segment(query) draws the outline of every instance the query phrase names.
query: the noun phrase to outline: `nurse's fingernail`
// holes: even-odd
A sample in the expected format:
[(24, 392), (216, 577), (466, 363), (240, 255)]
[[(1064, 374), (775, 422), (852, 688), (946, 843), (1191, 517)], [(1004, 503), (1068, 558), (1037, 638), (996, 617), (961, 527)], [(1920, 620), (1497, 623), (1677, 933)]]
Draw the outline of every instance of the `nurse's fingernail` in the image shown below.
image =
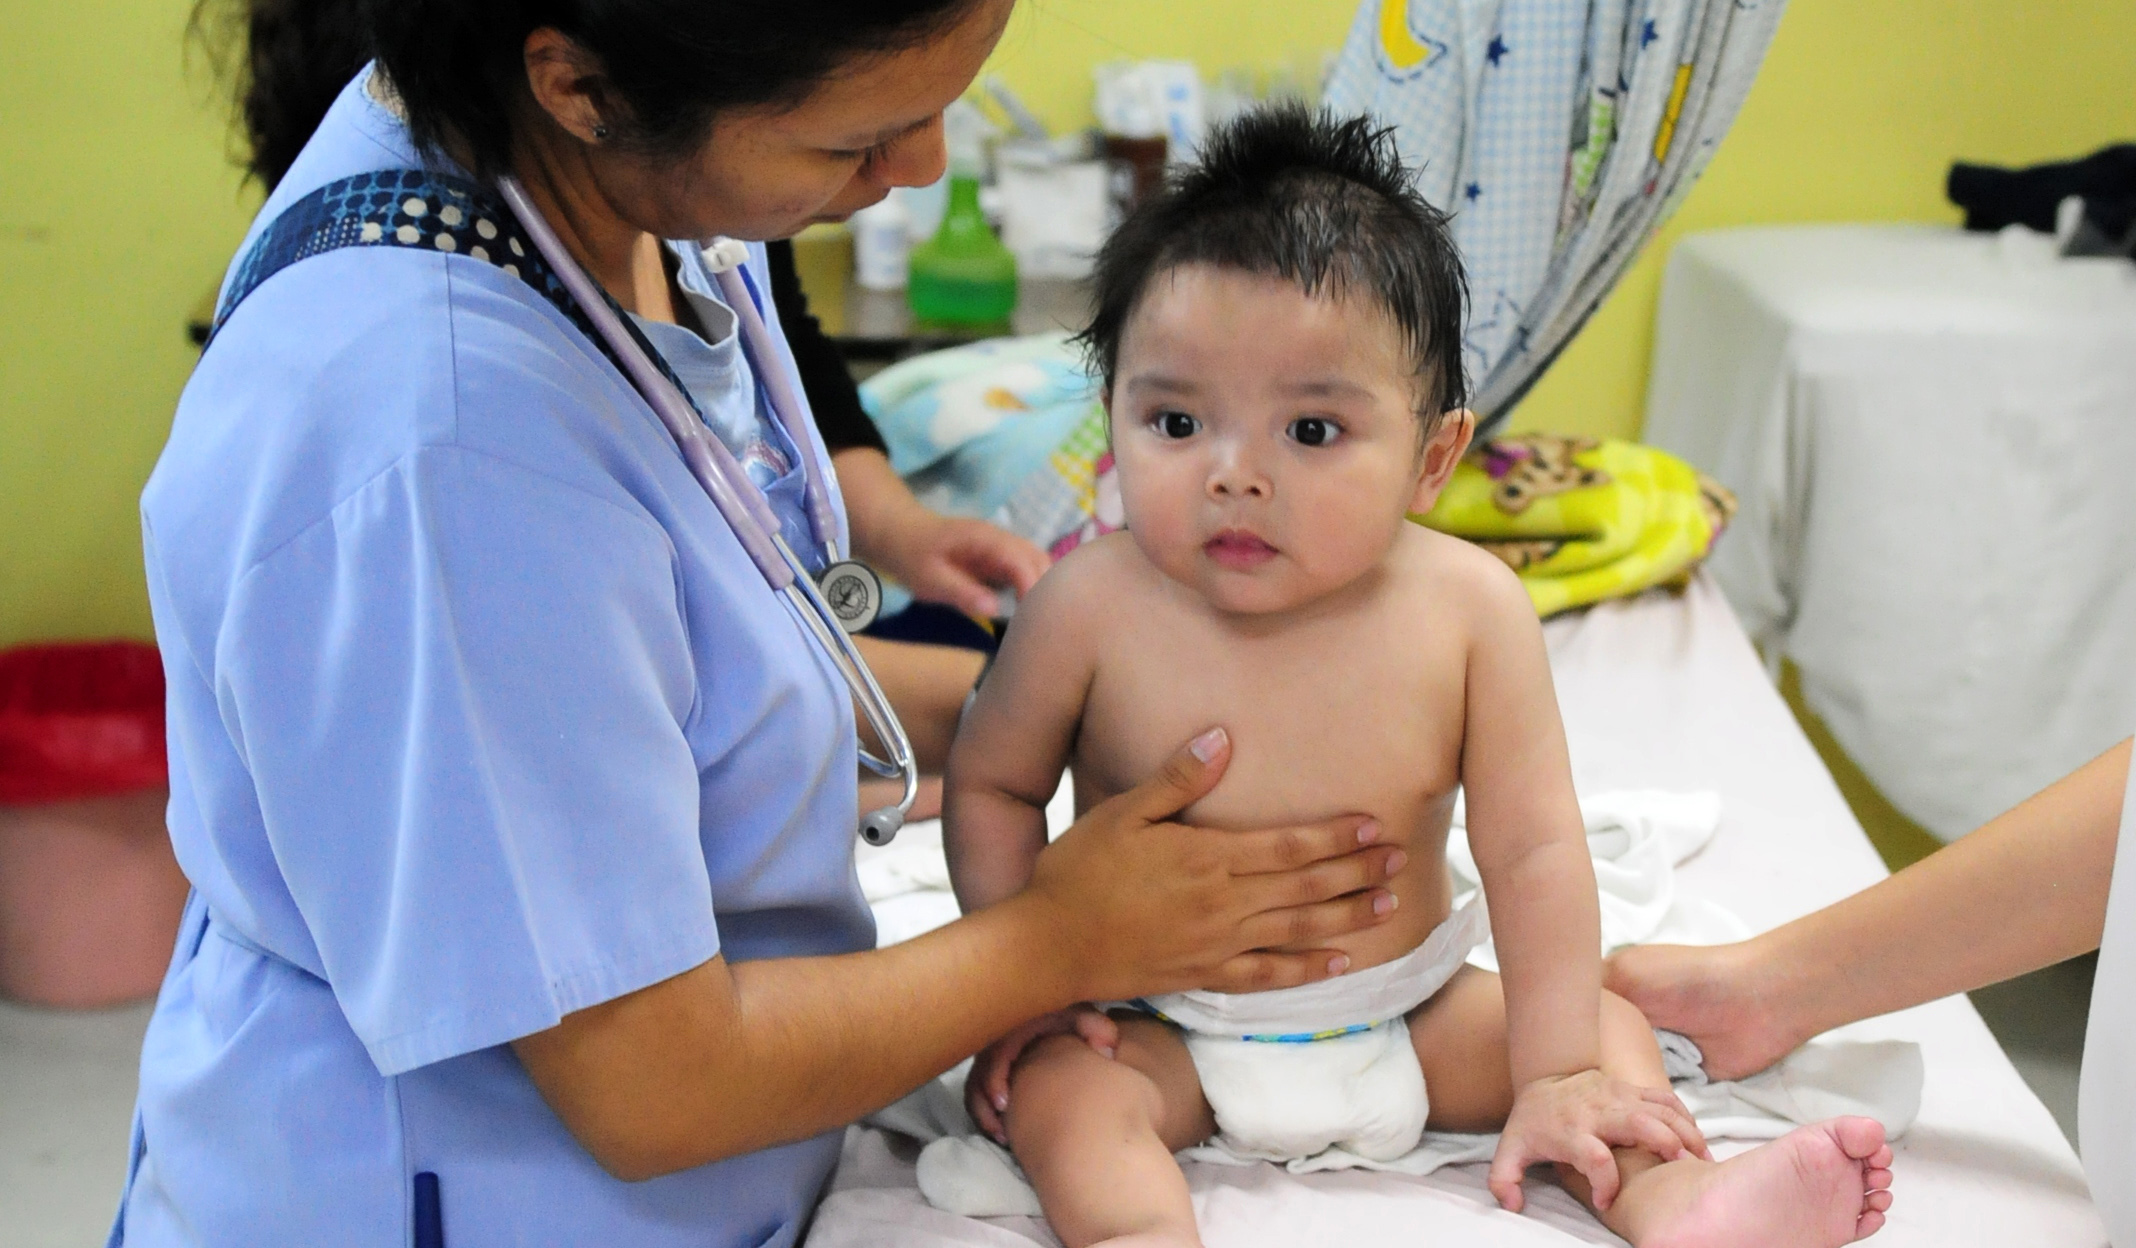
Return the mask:
[(1391, 893), (1380, 893), (1373, 899), (1373, 909), (1375, 914), (1384, 915), (1392, 912), (1399, 906), (1399, 898)]
[(1209, 730), (1194, 739), (1189, 745), (1189, 751), (1200, 761), (1208, 763), (1220, 752), (1227, 738), (1227, 733), (1221, 726)]
[(1392, 876), (1401, 871), (1408, 861), (1408, 855), (1400, 849), (1396, 849), (1389, 854), (1386, 861), (1385, 868), (1387, 875)]
[(1110, 1060), (1116, 1058), (1116, 1051), (1113, 1047), (1100, 1046), (1096, 1051), (1102, 1056)]
[(1377, 820), (1368, 819), (1357, 828), (1357, 838), (1360, 845), (1370, 844), (1377, 840), (1381, 831), (1381, 826)]
[(1009, 1101), (1008, 1095), (1004, 1092), (995, 1094), (993, 1098), (993, 1103), (997, 1112), (1006, 1112)]
[(1340, 975), (1346, 970), (1350, 963), (1348, 956), (1338, 954), (1330, 959), (1327, 965), (1330, 975)]

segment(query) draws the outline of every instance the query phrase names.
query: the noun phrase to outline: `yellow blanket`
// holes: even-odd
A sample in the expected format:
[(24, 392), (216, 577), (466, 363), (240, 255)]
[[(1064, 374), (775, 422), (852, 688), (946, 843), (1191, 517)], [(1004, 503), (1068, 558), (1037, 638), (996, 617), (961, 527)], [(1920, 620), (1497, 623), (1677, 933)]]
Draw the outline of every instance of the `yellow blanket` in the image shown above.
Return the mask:
[(1529, 434), (1490, 439), (1469, 453), (1428, 515), (1410, 517), (1434, 529), (1474, 541), (1506, 562), (1520, 577), (1542, 617), (1663, 584), (1680, 584), (1707, 554), (1735, 512), (1736, 500), (1726, 489), (1677, 458), (1648, 446), (1622, 441)]

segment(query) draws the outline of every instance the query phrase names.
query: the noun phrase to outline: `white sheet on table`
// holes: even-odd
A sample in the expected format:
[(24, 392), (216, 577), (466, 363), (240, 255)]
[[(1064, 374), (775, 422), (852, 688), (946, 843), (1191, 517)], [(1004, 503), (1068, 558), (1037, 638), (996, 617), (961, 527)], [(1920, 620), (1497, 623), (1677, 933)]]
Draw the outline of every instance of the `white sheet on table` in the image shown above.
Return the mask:
[[(1703, 579), (1683, 596), (1652, 594), (1554, 621), (1545, 627), (1579, 788), (1714, 789), (1727, 805), (1729, 829), (1679, 872), (1683, 888), (1716, 900), (1762, 931), (1880, 879), (1883, 870), (1836, 789), (1772, 689), (1725, 602)], [(1926, 1072), (1920, 1116), (1898, 1148), (1894, 1209), (1877, 1248), (2103, 1248), (2105, 1238), (2074, 1153), (1962, 996), (1844, 1029), (1846, 1038), (1915, 1040), (1921, 1044)], [(1424, 1178), (1357, 1172), (1297, 1176), (1274, 1166), (1239, 1168), (1194, 1163), (1185, 1168), (1205, 1240), (1215, 1248), (1286, 1248), (1294, 1243), (1459, 1243), (1473, 1248), (1621, 1244), (1552, 1183), (1531, 1182), (1526, 1214), (1497, 1211), (1478, 1165), (1452, 1166)], [(916, 1189), (913, 1145), (885, 1131), (852, 1128), (838, 1173), (813, 1225), (808, 1248), (1027, 1248), (1058, 1243), (1040, 1220), (1023, 1217), (979, 1221), (932, 1209)]]
[[(1772, 1069), (1740, 1082), (1707, 1082), (1694, 1066), (1676, 1088), (1710, 1141), (1773, 1139), (1798, 1126), (1846, 1114), (1879, 1119), (1894, 1139), (1902, 1137), (1918, 1111), (1923, 1075), (1920, 1047), (1908, 1041), (1825, 1041), (1812, 1042)], [(925, 1144), (916, 1162), (916, 1183), (932, 1207), (976, 1217), (1039, 1216), (1037, 1195), (1009, 1151), (977, 1133), (962, 1109), (964, 1065), (867, 1121)], [(1450, 1166), (1490, 1162), (1497, 1148), (1498, 1135), (1427, 1132), (1417, 1149), (1387, 1161), (1366, 1158), (1337, 1147), (1284, 1165), (1294, 1175), (1359, 1169), (1421, 1178)], [(1255, 1167), (1263, 1162), (1236, 1156), (1215, 1142), (1178, 1153), (1181, 1162)]]
[(1661, 298), (1645, 437), (1703, 468), (1737, 493), (1742, 508), (1708, 566), (1762, 649), (1797, 662), (1806, 698), (1851, 757), (1900, 809), (1946, 840), (1973, 829), (2122, 738), (2136, 722), (2136, 491), (2128, 485), (2136, 448), (2136, 267), (2121, 259), (2058, 260), (2051, 240), (2019, 229), (1996, 237), (1925, 226), (1822, 226), (1719, 231), (1686, 238), (1671, 257)]

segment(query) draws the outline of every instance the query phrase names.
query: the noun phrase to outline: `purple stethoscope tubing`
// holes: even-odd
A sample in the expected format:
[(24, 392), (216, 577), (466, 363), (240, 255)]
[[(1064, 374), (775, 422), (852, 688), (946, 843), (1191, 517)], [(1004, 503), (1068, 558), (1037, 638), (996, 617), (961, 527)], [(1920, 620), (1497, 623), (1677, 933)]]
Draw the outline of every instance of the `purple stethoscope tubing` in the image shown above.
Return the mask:
[[(886, 845), (901, 827), (917, 796), (918, 770), (910, 739), (869, 667), (823, 597), (812, 576), (784, 540), (768, 502), (722, 443), (628, 332), (617, 313), (565, 247), (515, 178), (502, 176), (497, 187), (536, 246), (608, 346), (628, 378), (670, 434), (685, 463), (773, 590), (787, 598), (801, 621), (839, 671), (858, 708), (891, 758), (883, 760), (861, 747), (860, 762), (878, 775), (903, 779), (901, 801), (867, 813), (860, 821), (860, 835), (872, 845)], [(838, 560), (836, 516), (789, 378), (764, 349), (771, 337), (749, 291), (732, 265), (710, 265), (725, 301), (738, 317), (741, 342), (752, 369), (763, 383), (768, 404), (802, 459), (809, 520), (831, 563)]]

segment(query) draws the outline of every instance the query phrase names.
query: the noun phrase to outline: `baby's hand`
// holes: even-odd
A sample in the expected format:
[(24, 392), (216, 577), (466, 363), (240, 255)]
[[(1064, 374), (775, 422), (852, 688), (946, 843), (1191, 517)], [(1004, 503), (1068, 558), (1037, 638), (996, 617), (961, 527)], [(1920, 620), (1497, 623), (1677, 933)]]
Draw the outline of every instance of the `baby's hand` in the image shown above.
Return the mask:
[(1615, 1200), (1621, 1181), (1612, 1148), (1638, 1148), (1669, 1161), (1691, 1156), (1711, 1159), (1704, 1138), (1684, 1106), (1669, 1090), (1641, 1088), (1592, 1069), (1571, 1075), (1540, 1078), (1519, 1089), (1490, 1169), (1488, 1185), (1503, 1208), (1516, 1213), (1523, 1207), (1521, 1180), (1528, 1166), (1545, 1161), (1569, 1165), (1589, 1181), (1594, 1208), (1605, 1211)]
[(998, 1143), (1008, 1144), (1003, 1116), (1008, 1111), (1010, 1075), (1017, 1060), (1030, 1045), (1047, 1035), (1075, 1033), (1099, 1053), (1111, 1059), (1118, 1045), (1118, 1026), (1109, 1016), (1085, 1004), (1038, 1017), (1016, 1028), (982, 1050), (975, 1059), (966, 1084), (966, 1107), (977, 1126)]

